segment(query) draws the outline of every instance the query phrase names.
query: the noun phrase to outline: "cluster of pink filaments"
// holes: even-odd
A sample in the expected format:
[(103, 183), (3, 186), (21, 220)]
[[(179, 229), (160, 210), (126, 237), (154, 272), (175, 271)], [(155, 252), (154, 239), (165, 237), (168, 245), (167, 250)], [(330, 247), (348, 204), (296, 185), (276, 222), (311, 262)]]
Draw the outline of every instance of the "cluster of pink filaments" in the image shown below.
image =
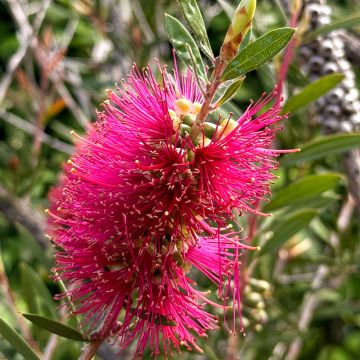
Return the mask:
[[(180, 351), (180, 346), (200, 350), (196, 343), (196, 335), (205, 336), (207, 331), (217, 326), (217, 319), (204, 309), (209, 304), (227, 309), (227, 299), (234, 300), (234, 308), (240, 309), (239, 258), (241, 250), (250, 247), (240, 242), (238, 234), (232, 230), (224, 231), (230, 221), (234, 221), (234, 212), (255, 211), (253, 207), (269, 193), (269, 183), (273, 176), (270, 172), (277, 166), (274, 158), (278, 152), (270, 148), (274, 135), (271, 125), (280, 119), (278, 103), (255, 117), (275, 96), (275, 92), (249, 107), (237, 121), (228, 119), (203, 125), (205, 129), (196, 140), (190, 138), (189, 131), (203, 101), (202, 95), (192, 74), (180, 75), (176, 69), (173, 76), (161, 68), (162, 80), (160, 85), (149, 68), (142, 74), (135, 66), (116, 94), (110, 90), (102, 112), (98, 113), (98, 120), (85, 138), (79, 138), (76, 152), (66, 166), (59, 186), (51, 192), (50, 234), (56, 247), (56, 270), (71, 289), (68, 293), (76, 307), (76, 314), (85, 314), (84, 326), (89, 333), (95, 330), (100, 337), (112, 336), (122, 349), (136, 338), (138, 355), (149, 345), (154, 354), (174, 348)], [(208, 293), (198, 290), (189, 272), (192, 267), (197, 269), (219, 287), (220, 306), (208, 299)]]

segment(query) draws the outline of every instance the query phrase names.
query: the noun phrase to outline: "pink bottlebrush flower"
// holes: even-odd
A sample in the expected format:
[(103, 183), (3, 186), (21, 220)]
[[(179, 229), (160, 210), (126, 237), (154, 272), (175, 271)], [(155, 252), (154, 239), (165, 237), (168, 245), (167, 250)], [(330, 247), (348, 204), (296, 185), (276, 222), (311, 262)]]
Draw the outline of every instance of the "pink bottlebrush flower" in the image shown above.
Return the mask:
[[(276, 91), (249, 107), (237, 121), (229, 119), (213, 124), (207, 123), (202, 134), (193, 141), (187, 133), (201, 107), (202, 95), (192, 74), (180, 75), (176, 68), (173, 76), (161, 67), (162, 78), (159, 84), (149, 68), (142, 74), (135, 66), (116, 94), (110, 90), (102, 112), (98, 113), (98, 119), (86, 137), (79, 140), (76, 152), (66, 166), (59, 186), (50, 195), (50, 234), (56, 247), (56, 270), (71, 289), (68, 294), (76, 306), (76, 314), (85, 314), (84, 329), (90, 334), (93, 330), (101, 337), (112, 336), (122, 349), (134, 340), (138, 340), (137, 353), (141, 354), (148, 344), (155, 355), (161, 351), (169, 353), (171, 347), (180, 350), (180, 345), (197, 349), (195, 334), (206, 336), (207, 330), (216, 328), (216, 318), (205, 310), (206, 304), (226, 308), (226, 300), (229, 296), (230, 281), (234, 281), (232, 300), (240, 310), (239, 257), (241, 249), (250, 247), (240, 242), (237, 233), (226, 233), (221, 229), (234, 219), (233, 211), (256, 211), (253, 206), (269, 194), (269, 183), (273, 177), (271, 171), (277, 166), (274, 158), (278, 152), (269, 148), (275, 134), (271, 125), (280, 119), (278, 102), (270, 109), (263, 111), (264, 107), (275, 97)], [(189, 271), (192, 267), (196, 268), (218, 286), (223, 305), (218, 305), (209, 300), (206, 294), (197, 289)]]

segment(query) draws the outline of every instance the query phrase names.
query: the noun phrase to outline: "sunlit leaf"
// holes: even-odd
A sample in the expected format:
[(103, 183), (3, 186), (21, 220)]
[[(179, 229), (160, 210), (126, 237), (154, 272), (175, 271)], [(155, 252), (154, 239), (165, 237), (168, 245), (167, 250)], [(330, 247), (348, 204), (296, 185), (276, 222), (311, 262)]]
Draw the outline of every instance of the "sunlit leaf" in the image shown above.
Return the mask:
[(222, 105), (230, 100), (235, 96), (237, 92), (240, 88), (245, 78), (246, 77), (242, 77), (240, 78), (235, 80), (231, 82), (231, 83), (226, 89), (224, 93), (216, 102), (216, 107), (218, 107)]
[(61, 323), (58, 321), (41, 316), (37, 314), (28, 314), (26, 313), (22, 315), (34, 324), (50, 332), (58, 335), (65, 338), (71, 339), (77, 341), (82, 341), (87, 342), (89, 340), (83, 336), (80, 332), (73, 328)]
[(316, 160), (323, 158), (330, 155), (339, 154), (352, 149), (360, 147), (360, 133), (339, 134), (330, 135), (317, 137), (317, 138), (307, 143), (302, 146), (300, 146), (301, 150), (300, 152), (290, 154), (285, 156), (281, 161), (281, 165), (288, 166), (293, 165), (300, 162), (304, 162)]
[(334, 188), (337, 186), (341, 179), (341, 175), (334, 173), (328, 173), (324, 174), (308, 175), (280, 190), (278, 190), (271, 200), (271, 202), (264, 207), (264, 211), (273, 211), (290, 205), (293, 206), (300, 202), (303, 203), (317, 197), (324, 192)]
[(179, 58), (189, 67), (192, 68), (192, 61), (191, 56), (188, 51), (186, 44), (190, 46), (193, 54), (196, 60), (197, 69), (197, 73), (202, 77), (200, 78), (206, 79), (205, 68), (198, 48), (194, 40), (190, 34), (184, 26), (175, 18), (167, 14), (165, 16), (166, 27), (169, 37), (170, 41), (173, 45)]
[(253, 70), (265, 63), (285, 47), (286, 45), (291, 39), (295, 31), (293, 28), (284, 27), (270, 31), (249, 44), (228, 64), (223, 73), (222, 80), (224, 81), (240, 77)]
[(301, 230), (307, 226), (310, 222), (318, 213), (315, 209), (303, 209), (281, 220), (281, 222), (276, 224), (272, 230), (272, 235), (270, 239), (261, 247), (259, 254), (263, 254), (269, 252), (273, 252), (279, 249), (284, 243), (295, 235)]
[(282, 113), (292, 112), (296, 110), (309, 104), (325, 94), (330, 90), (336, 86), (344, 79), (344, 75), (335, 73), (324, 76), (312, 83), (308, 85), (304, 88), (297, 94), (293, 96), (288, 100), (283, 108)]
[(178, 0), (179, 5), (181, 9), (183, 15), (186, 20), (188, 25), (193, 33), (195, 39), (199, 45), (199, 46), (206, 56), (208, 56), (213, 61), (214, 57), (206, 30), (204, 21), (199, 8), (197, 4), (196, 0)]
[(0, 333), (4, 339), (6, 339), (13, 348), (27, 360), (38, 360), (40, 359), (31, 347), (25, 340), (22, 336), (17, 333), (4, 319), (0, 317)]

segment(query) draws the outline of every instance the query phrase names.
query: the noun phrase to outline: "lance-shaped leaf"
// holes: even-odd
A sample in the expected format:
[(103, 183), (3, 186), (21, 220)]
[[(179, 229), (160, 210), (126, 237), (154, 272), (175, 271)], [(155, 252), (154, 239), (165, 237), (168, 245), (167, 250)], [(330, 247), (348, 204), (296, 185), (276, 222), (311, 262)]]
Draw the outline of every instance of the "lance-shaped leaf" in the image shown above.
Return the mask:
[(206, 74), (204, 65), (201, 56), (200, 52), (194, 40), (190, 34), (187, 30), (178, 20), (171, 16), (165, 13), (166, 28), (169, 36), (170, 41), (174, 47), (178, 56), (187, 66), (191, 68), (193, 63), (190, 55), (187, 49), (187, 43), (191, 49), (197, 65), (196, 70), (199, 75), (202, 79), (206, 79)]
[(199, 8), (197, 4), (196, 0), (178, 0), (179, 5), (181, 9), (182, 13), (198, 44), (200, 48), (204, 53), (204, 54), (210, 58), (210, 60), (214, 61), (214, 57), (206, 30), (204, 21)]
[(32, 349), (30, 345), (3, 319), (0, 316), (0, 333), (4, 339), (6, 339), (13, 348), (27, 360), (41, 360), (38, 356)]
[(273, 252), (277, 250), (288, 240), (295, 235), (301, 230), (305, 228), (310, 222), (318, 213), (316, 210), (310, 209), (305, 209), (294, 213), (284, 219), (275, 225), (272, 230), (273, 234), (269, 240), (261, 247), (259, 255), (269, 252)]
[(85, 337), (77, 330), (67, 325), (63, 324), (58, 321), (54, 320), (41, 316), (37, 314), (26, 314), (26, 313), (22, 315), (34, 324), (50, 332), (58, 335), (62, 337), (77, 341), (82, 341), (87, 342), (90, 340)]
[(230, 82), (232, 83), (226, 88), (226, 89), (222, 96), (217, 100), (214, 106), (216, 108), (220, 107), (222, 105), (230, 100), (235, 96), (237, 92), (240, 88), (245, 78), (246, 77), (242, 77), (240, 78)]
[(308, 203), (312, 199), (331, 189), (335, 188), (341, 180), (341, 175), (334, 173), (310, 175), (299, 180), (276, 192), (276, 193), (272, 198), (271, 202), (264, 207), (264, 211), (273, 211), (288, 206), (297, 205), (301, 203)]
[(223, 81), (229, 80), (240, 77), (253, 70), (265, 63), (285, 47), (292, 37), (296, 29), (285, 27), (270, 31), (245, 47), (227, 66), (224, 71), (222, 78)]
[(360, 148), (360, 134), (358, 131), (357, 133), (339, 134), (329, 135), (325, 136), (321, 136), (317, 138), (302, 146), (300, 152), (287, 155), (281, 160), (281, 165), (290, 166), (300, 162), (311, 161), (320, 159), (330, 155), (338, 154), (355, 148)]
[(300, 108), (309, 104), (325, 94), (330, 90), (339, 84), (343, 79), (345, 75), (336, 73), (324, 76), (312, 83), (308, 85), (300, 92), (292, 97), (288, 100), (283, 108), (282, 113), (292, 112)]

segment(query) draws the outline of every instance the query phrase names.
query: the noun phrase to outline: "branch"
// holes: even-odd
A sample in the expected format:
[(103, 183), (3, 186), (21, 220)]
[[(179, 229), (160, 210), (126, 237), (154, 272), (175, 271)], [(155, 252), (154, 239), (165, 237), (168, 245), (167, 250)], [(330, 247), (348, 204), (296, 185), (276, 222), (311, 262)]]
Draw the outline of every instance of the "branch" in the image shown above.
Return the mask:
[(79, 359), (80, 360), (91, 360), (96, 353), (97, 349), (99, 348), (103, 341), (103, 339), (98, 339), (96, 340), (92, 340), (85, 348)]

